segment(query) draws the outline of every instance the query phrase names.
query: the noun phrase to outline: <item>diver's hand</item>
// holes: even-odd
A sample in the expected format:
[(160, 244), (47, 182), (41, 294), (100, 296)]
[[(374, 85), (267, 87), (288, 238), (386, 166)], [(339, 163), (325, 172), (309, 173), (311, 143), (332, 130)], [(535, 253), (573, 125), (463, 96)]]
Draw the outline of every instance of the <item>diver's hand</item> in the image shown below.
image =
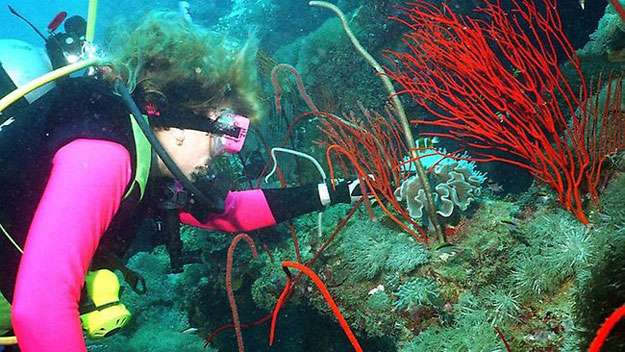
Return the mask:
[[(363, 197), (360, 179), (355, 179), (355, 180), (336, 182), (334, 188), (330, 180), (325, 183), (318, 184), (318, 191), (320, 200), (322, 205), (325, 206), (341, 203), (349, 204), (353, 204)], [(370, 198), (371, 195), (368, 189), (365, 190)], [(374, 179), (373, 175), (369, 175), (369, 179)], [(365, 188), (369, 187), (364, 183)]]
[[(357, 179), (347, 182), (350, 198), (350, 203), (353, 204), (359, 200), (363, 197), (361, 182), (358, 177)], [(368, 198), (373, 198), (373, 197), (367, 183), (364, 181), (363, 185), (367, 194)], [(375, 179), (373, 175), (369, 174), (368, 176), (371, 181)]]

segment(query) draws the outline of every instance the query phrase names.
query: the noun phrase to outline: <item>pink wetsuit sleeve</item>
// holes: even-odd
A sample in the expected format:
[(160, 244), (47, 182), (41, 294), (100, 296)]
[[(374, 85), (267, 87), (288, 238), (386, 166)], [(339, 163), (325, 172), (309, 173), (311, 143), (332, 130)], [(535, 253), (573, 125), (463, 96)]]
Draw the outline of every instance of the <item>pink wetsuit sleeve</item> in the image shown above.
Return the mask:
[(180, 219), (182, 223), (201, 228), (218, 230), (230, 232), (249, 231), (255, 230), (261, 228), (275, 225), (276, 221), (265, 198), (264, 194), (262, 190), (249, 190), (247, 191), (229, 192), (226, 198), (225, 211), (221, 214), (213, 214), (209, 216), (208, 220), (203, 223), (201, 223), (190, 214), (183, 211), (180, 215)]
[(127, 150), (119, 144), (110, 141), (78, 139), (62, 147), (54, 156), (52, 171), (30, 227), (18, 271), (12, 309), (13, 326), (22, 352), (77, 352), (86, 351), (79, 319), (78, 305), (86, 272), (102, 235), (106, 230), (118, 208), (131, 176), (130, 156)]

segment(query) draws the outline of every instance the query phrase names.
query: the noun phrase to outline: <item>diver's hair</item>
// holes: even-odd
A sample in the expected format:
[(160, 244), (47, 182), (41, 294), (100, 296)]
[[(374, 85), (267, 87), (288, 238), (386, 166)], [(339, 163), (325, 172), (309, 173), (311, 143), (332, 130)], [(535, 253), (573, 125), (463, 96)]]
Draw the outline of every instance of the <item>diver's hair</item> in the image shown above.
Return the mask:
[(225, 103), (232, 107), (235, 112), (253, 119), (261, 117), (263, 110), (258, 96), (260, 89), (255, 60), (259, 42), (252, 36), (244, 43), (235, 41), (187, 22), (180, 13), (171, 11), (150, 11), (135, 26), (129, 25), (128, 20), (122, 20), (114, 24), (108, 38), (111, 65), (116, 73), (122, 77), (125, 83), (139, 104), (154, 103), (157, 107), (166, 104), (171, 109), (182, 108), (201, 113)]

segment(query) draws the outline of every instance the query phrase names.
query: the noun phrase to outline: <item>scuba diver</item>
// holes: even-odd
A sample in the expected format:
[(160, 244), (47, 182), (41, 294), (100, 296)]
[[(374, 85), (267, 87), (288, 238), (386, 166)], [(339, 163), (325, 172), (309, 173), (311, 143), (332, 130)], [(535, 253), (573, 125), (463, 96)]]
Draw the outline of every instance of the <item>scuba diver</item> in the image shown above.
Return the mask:
[[(122, 258), (136, 234), (142, 218), (157, 213), (169, 227), (171, 252), (180, 253), (180, 243), (174, 229), (181, 223), (202, 228), (233, 232), (249, 231), (271, 226), (288, 219), (338, 203), (349, 203), (361, 197), (359, 182), (344, 182), (333, 187), (323, 183), (280, 189), (228, 190), (228, 178), (213, 171), (213, 160), (223, 154), (240, 152), (250, 121), (260, 117), (262, 110), (258, 98), (259, 84), (255, 68), (255, 43), (251, 40), (239, 47), (225, 42), (221, 36), (193, 25), (178, 12), (153, 12), (147, 14), (135, 27), (121, 26), (113, 32), (107, 66), (101, 66), (90, 75), (58, 81), (55, 87), (17, 111), (0, 115), (0, 225), (0, 335), (13, 333), (22, 352), (86, 351), (83, 329), (89, 337), (104, 337), (117, 331), (129, 320), (130, 314), (119, 300), (119, 285), (115, 274), (104, 268), (119, 268), (132, 288), (141, 279), (123, 267)], [(172, 268), (180, 268), (182, 261), (172, 260)]]

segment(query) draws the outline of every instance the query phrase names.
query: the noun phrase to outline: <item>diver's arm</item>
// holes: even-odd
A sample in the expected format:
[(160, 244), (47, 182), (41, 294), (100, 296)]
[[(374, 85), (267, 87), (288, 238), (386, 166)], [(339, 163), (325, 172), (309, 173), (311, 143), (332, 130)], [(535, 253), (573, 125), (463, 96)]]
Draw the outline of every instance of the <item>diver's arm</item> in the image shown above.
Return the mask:
[(249, 231), (261, 228), (275, 225), (276, 221), (262, 190), (249, 190), (236, 192), (230, 191), (227, 196), (225, 202), (225, 211), (220, 214), (210, 214), (205, 222), (200, 222), (187, 212), (180, 212), (180, 221), (185, 224), (201, 228), (218, 230), (230, 232)]
[(119, 207), (125, 189), (131, 178), (131, 166), (129, 153), (122, 145), (112, 142), (99, 140), (77, 139), (60, 148), (54, 157), (52, 170), (42, 197), (39, 203), (28, 234), (18, 272), (12, 308), (13, 326), (22, 352), (68, 351), (73, 352), (86, 351), (79, 318), (78, 305), (86, 271), (102, 236)]
[(327, 205), (351, 202), (349, 183), (342, 183), (333, 188), (324, 184), (312, 184), (281, 189), (270, 189), (229, 192), (226, 201), (225, 211), (221, 214), (211, 214), (206, 222), (200, 223), (190, 214), (183, 211), (180, 215), (181, 222), (192, 226), (231, 232), (250, 231), (265, 227), (272, 226), (280, 222), (305, 214), (321, 210)]

